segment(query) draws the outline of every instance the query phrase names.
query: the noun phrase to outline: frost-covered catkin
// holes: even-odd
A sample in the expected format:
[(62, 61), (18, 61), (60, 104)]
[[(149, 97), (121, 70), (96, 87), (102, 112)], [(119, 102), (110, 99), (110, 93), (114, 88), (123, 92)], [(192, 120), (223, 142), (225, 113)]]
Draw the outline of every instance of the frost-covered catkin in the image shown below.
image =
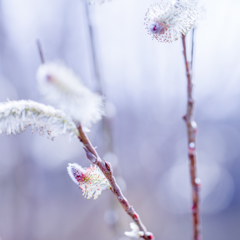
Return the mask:
[(0, 103), (0, 134), (5, 131), (7, 135), (19, 133), (24, 131), (27, 126), (31, 126), (33, 132), (36, 128), (40, 134), (44, 134), (45, 131), (52, 140), (56, 136), (69, 134), (72, 136), (79, 135), (76, 126), (72, 120), (67, 117), (63, 111), (57, 110), (53, 107), (44, 105), (33, 101), (22, 100), (20, 101), (9, 101), (4, 103)]
[(107, 179), (106, 178), (97, 166), (91, 166), (88, 168), (83, 168), (79, 165), (75, 163), (74, 164), (70, 164), (67, 168), (69, 174), (72, 179), (75, 183), (79, 185), (79, 187), (82, 191), (85, 198), (90, 199), (90, 198), (97, 199), (101, 192), (102, 191), (106, 189), (111, 187)]
[[(135, 223), (131, 222), (130, 224), (131, 232), (127, 232), (126, 230), (125, 234), (126, 236), (134, 238), (140, 238), (138, 239), (142, 238), (143, 235), (144, 237), (144, 232), (139, 230), (139, 228)], [(154, 239), (153, 235), (151, 234), (153, 233), (147, 232), (146, 234), (148, 237), (148, 239)]]
[(198, 15), (198, 6), (196, 0), (184, 0), (172, 1), (162, 0), (162, 1), (151, 6), (151, 7), (146, 14), (145, 21), (145, 25), (148, 32), (152, 37), (160, 42), (172, 42), (178, 39), (182, 35), (186, 35), (187, 33), (192, 27), (197, 19)]
[(44, 95), (49, 102), (54, 105), (63, 110), (71, 116), (76, 122), (80, 122), (82, 126), (88, 127), (92, 124), (100, 120), (104, 112), (103, 110), (104, 106), (103, 97), (90, 91), (90, 90), (81, 83), (81, 81), (72, 70), (66, 67), (63, 63), (59, 62), (49, 62), (51, 63), (46, 63), (40, 66), (37, 72), (37, 78), (40, 92)]

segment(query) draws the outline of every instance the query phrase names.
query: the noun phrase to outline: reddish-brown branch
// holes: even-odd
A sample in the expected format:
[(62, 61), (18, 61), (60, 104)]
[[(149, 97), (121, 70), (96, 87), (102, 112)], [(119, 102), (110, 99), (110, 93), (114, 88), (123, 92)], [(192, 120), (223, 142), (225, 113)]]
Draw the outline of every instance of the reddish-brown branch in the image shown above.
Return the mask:
[(132, 206), (128, 203), (127, 199), (124, 196), (115, 179), (113, 175), (112, 167), (111, 167), (110, 163), (106, 162), (100, 158), (94, 147), (92, 145), (87, 136), (83, 131), (81, 126), (78, 127), (79, 133), (79, 139), (82, 143), (84, 145), (84, 149), (86, 152), (87, 157), (93, 164), (97, 165), (102, 172), (108, 180), (111, 186), (111, 190), (117, 198), (119, 202), (122, 206), (126, 212), (138, 226), (140, 230), (144, 232), (144, 235), (141, 237), (146, 240), (153, 239), (153, 234), (149, 233), (148, 233), (139, 216)]
[(185, 63), (187, 78), (187, 112), (185, 116), (184, 115), (184, 119), (186, 122), (187, 127), (188, 143), (188, 152), (190, 164), (190, 171), (192, 190), (192, 200), (193, 204), (192, 206), (193, 228), (193, 239), (195, 240), (199, 240), (200, 238), (200, 222), (199, 199), (199, 194), (200, 180), (197, 176), (197, 170), (196, 153), (195, 148), (196, 150), (196, 139), (197, 125), (193, 118), (194, 102), (192, 94), (193, 96), (192, 69), (192, 65), (191, 63), (187, 61), (186, 46), (185, 40), (185, 36), (182, 36), (183, 50), (184, 59)]

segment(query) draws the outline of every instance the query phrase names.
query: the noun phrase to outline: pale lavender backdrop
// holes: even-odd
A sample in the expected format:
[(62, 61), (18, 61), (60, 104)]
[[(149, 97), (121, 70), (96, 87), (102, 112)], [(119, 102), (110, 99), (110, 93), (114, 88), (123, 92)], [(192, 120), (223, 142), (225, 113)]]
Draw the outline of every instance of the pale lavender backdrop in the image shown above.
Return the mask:
[[(156, 239), (173, 240), (191, 240), (191, 198), (187, 152), (186, 129), (182, 117), (186, 111), (186, 79), (182, 51), (181, 40), (168, 45), (152, 41), (144, 28), (144, 15), (154, 0), (114, 0), (100, 6), (90, 6), (90, 13), (95, 39), (95, 43), (106, 99), (114, 104), (116, 113), (113, 122), (114, 146), (118, 159), (114, 158), (106, 159), (112, 162), (119, 176), (118, 180), (130, 202), (139, 213), (147, 228), (155, 234)], [(97, 201), (84, 199), (80, 191), (66, 173), (67, 162), (76, 162), (84, 166), (89, 165), (81, 145), (75, 138), (69, 143), (67, 138), (61, 137), (51, 141), (37, 133), (33, 134), (29, 130), (18, 136), (0, 136), (0, 240), (68, 240), (128, 240), (123, 233), (128, 229), (131, 220), (119, 206), (110, 191), (104, 191)], [(240, 52), (239, 14), (240, 2), (236, 0), (220, 1), (206, 2), (206, 15), (196, 29), (194, 65), (193, 73), (195, 86), (194, 91), (196, 102), (195, 116), (199, 127), (197, 139), (198, 161), (198, 169), (202, 184), (201, 194), (202, 230), (204, 240), (238, 240), (240, 236), (240, 66), (239, 56)], [(0, 101), (26, 99), (44, 102), (37, 89), (35, 76), (40, 60), (36, 46), (36, 38), (41, 40), (46, 60), (61, 59), (77, 73), (92, 90), (96, 90), (98, 86), (94, 75), (84, 1), (72, 0), (0, 0)], [(91, 129), (89, 136), (101, 155), (105, 154), (103, 148), (101, 122)]]

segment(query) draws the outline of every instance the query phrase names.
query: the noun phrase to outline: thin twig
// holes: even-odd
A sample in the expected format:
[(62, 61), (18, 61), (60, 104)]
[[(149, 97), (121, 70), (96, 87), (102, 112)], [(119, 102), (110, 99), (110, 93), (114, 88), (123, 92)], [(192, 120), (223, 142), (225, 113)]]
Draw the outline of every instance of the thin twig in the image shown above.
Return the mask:
[(86, 0), (85, 2), (86, 16), (87, 20), (89, 35), (89, 39), (91, 51), (92, 58), (93, 64), (93, 69), (95, 76), (96, 79), (98, 83), (98, 91), (102, 96), (103, 92), (103, 83), (100, 75), (99, 64), (98, 65), (96, 50), (94, 36), (92, 24), (90, 17), (89, 10), (89, 4)]
[(184, 117), (185, 122), (186, 120), (188, 139), (188, 152), (190, 164), (190, 172), (192, 188), (192, 200), (193, 204), (192, 208), (193, 226), (193, 239), (195, 240), (199, 240), (200, 238), (200, 222), (199, 199), (199, 194), (200, 180), (197, 176), (197, 171), (196, 150), (195, 152), (196, 144), (196, 139), (197, 125), (193, 118), (194, 101), (192, 95), (193, 95), (192, 90), (193, 90), (191, 62), (187, 61), (186, 47), (185, 36), (182, 36), (183, 50), (184, 59), (185, 63), (187, 78), (187, 112), (185, 116)]
[(40, 41), (38, 38), (36, 42), (37, 42), (37, 45), (40, 57), (42, 65), (43, 64), (45, 63), (43, 52)]
[(192, 41), (191, 56), (191, 69), (193, 69), (193, 64), (194, 50), (194, 40), (195, 28), (193, 28), (192, 31)]
[(87, 157), (93, 164), (97, 165), (102, 172), (108, 180), (111, 186), (111, 190), (117, 198), (119, 202), (127, 213), (137, 225), (139, 227), (140, 231), (143, 231), (144, 235), (141, 237), (146, 240), (153, 239), (153, 234), (148, 233), (139, 216), (132, 206), (128, 203), (127, 199), (124, 196), (115, 179), (113, 175), (113, 171), (111, 166), (110, 163), (106, 162), (100, 158), (94, 147), (92, 145), (87, 136), (83, 131), (81, 126), (78, 126), (79, 134), (80, 134), (79, 139), (82, 143), (84, 145), (84, 149), (86, 152)]

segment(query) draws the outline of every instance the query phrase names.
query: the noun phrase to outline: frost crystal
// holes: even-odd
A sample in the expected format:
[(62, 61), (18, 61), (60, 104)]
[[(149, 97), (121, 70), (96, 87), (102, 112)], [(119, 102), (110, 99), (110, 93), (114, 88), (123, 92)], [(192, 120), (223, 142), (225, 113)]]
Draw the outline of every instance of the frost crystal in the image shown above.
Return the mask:
[(88, 199), (92, 198), (97, 199), (98, 197), (101, 193), (101, 191), (111, 187), (108, 181), (100, 170), (97, 166), (89, 166), (91, 167), (85, 169), (78, 165), (79, 164), (73, 163), (75, 164), (70, 164), (67, 168), (69, 174), (73, 181), (77, 184), (79, 184), (79, 188), (82, 190), (84, 197)]
[(167, 2), (166, 0), (162, 0), (162, 1), (151, 6), (151, 7), (146, 14), (145, 21), (145, 25), (148, 32), (152, 36), (153, 40), (154, 38), (160, 42), (172, 42), (178, 39), (182, 34), (185, 36), (194, 24), (197, 18), (197, 5), (196, 0), (184, 0)]
[(92, 92), (86, 87), (82, 84), (80, 80), (71, 69), (67, 68), (63, 63), (59, 62), (50, 62), (52, 63), (47, 63), (40, 66), (37, 72), (37, 78), (39, 86), (40, 91), (46, 98), (50, 103), (58, 107), (71, 115), (71, 116), (76, 122), (80, 122), (83, 126), (87, 127), (101, 119), (104, 112), (103, 109), (104, 105), (102, 96), (99, 95)]
[(0, 103), (0, 134), (5, 131), (7, 135), (19, 133), (24, 131), (27, 126), (31, 126), (33, 131), (35, 127), (39, 132), (41, 134), (47, 133), (50, 137), (52, 139), (57, 136), (61, 135), (70, 134), (71, 136), (79, 134), (75, 125), (61, 110), (57, 110), (50, 106), (48, 106), (32, 101), (20, 100), (22, 101), (9, 101), (4, 103)]

